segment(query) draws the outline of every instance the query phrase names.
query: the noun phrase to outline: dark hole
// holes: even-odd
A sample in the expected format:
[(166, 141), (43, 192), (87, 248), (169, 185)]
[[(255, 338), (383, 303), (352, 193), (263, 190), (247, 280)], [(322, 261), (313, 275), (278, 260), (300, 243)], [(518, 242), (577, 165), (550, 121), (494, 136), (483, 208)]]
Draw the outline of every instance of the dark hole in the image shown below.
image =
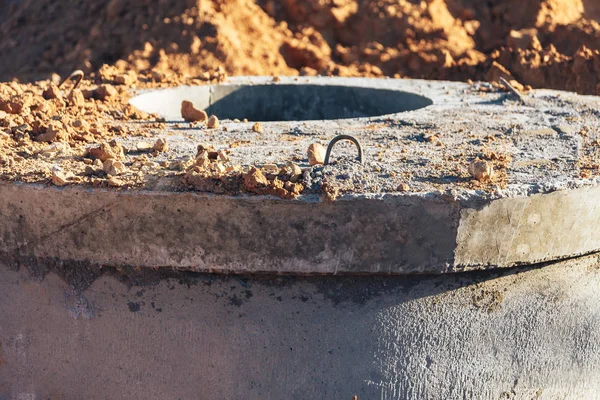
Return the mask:
[(205, 110), (209, 115), (213, 114), (222, 119), (242, 119), (246, 118), (250, 121), (290, 121), (327, 120), (379, 116), (420, 109), (434, 103), (429, 98), (412, 93), (394, 90), (365, 87), (304, 84), (226, 85), (182, 87), (153, 91), (139, 95), (131, 100), (132, 104), (142, 110), (151, 113), (156, 113), (170, 121), (181, 120), (181, 101), (186, 100), (191, 101), (196, 108)]
[(215, 114), (221, 119), (241, 119), (246, 118), (251, 121), (276, 121), (321, 120), (379, 116), (389, 114), (418, 109), (432, 104), (431, 99), (411, 93), (392, 90), (342, 86), (300, 85), (257, 85), (253, 86), (230, 87), (222, 86), (223, 90), (216, 89), (211, 97), (212, 103), (205, 111), (209, 114)]

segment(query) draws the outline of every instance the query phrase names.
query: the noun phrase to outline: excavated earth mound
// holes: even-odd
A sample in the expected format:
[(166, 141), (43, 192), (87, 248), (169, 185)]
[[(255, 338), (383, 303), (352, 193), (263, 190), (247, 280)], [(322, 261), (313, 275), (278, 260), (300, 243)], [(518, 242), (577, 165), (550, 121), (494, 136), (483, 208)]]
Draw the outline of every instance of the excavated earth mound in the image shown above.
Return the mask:
[(598, 94), (600, 71), (600, 7), (595, 0), (510, 0), (506, 1), (452, 0), (381, 0), (376, 2), (368, 0), (174, 0), (48, 1), (0, 1), (0, 80), (8, 81), (14, 78), (25, 80), (48, 78), (51, 73), (65, 74), (79, 68), (88, 74), (96, 72), (104, 64), (115, 66), (121, 72), (130, 71), (148, 75), (161, 82), (187, 78), (201, 78), (215, 71), (232, 75), (298, 75), (387, 76), (453, 80), (497, 80), (499, 76), (510, 76), (525, 85), (575, 91), (585, 94)]

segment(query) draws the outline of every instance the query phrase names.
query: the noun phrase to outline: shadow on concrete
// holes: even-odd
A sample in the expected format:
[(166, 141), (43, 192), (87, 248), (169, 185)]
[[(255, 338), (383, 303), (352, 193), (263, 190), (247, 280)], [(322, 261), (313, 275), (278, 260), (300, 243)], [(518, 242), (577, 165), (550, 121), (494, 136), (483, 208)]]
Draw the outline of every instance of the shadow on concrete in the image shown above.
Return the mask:
[(434, 104), (430, 99), (413, 93), (404, 92), (393, 90), (347, 86), (335, 86), (309, 85), (267, 85), (245, 86), (216, 86), (211, 94), (211, 105), (205, 110), (209, 114), (215, 114), (221, 119), (241, 119), (246, 118), (250, 121), (284, 121), (323, 120), (368, 117), (391, 114), (419, 109)]

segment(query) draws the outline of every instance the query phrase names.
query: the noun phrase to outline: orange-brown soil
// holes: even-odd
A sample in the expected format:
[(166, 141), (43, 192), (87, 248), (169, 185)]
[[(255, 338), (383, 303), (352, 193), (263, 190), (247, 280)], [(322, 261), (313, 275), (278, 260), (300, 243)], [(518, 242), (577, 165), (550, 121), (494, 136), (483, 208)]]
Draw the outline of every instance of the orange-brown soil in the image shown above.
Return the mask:
[(163, 82), (186, 78), (208, 79), (220, 74), (239, 75), (296, 75), (391, 76), (459, 80), (495, 80), (500, 69), (524, 85), (570, 90), (588, 94), (598, 94), (600, 74), (600, 4), (595, 0), (378, 0), (158, 0), (113, 0), (107, 1), (23, 0), (0, 3), (0, 80), (8, 81), (16, 77), (22, 80), (46, 78), (53, 72), (63, 75), (82, 68), (88, 76), (105, 64), (116, 66), (119, 72), (133, 71)]

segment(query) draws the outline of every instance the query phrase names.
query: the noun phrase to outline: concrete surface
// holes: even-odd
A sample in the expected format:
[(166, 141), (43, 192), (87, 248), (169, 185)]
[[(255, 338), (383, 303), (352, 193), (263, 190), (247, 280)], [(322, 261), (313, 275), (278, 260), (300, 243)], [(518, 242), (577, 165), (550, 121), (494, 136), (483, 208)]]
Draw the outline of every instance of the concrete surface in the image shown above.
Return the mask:
[[(223, 148), (231, 141), (246, 141), (232, 156), (245, 165), (289, 160), (313, 141), (327, 141), (337, 134), (350, 131), (362, 140), (368, 162), (359, 170), (345, 158), (354, 148), (335, 147), (339, 164), (312, 170), (313, 178), (348, 174), (356, 189), (331, 204), (309, 194), (293, 201), (257, 196), (233, 196), (173, 191), (173, 177), (158, 176), (143, 190), (117, 190), (0, 183), (0, 399), (353, 399), (409, 400), (416, 399), (596, 399), (600, 390), (600, 260), (592, 253), (600, 251), (599, 189), (596, 179), (580, 179), (582, 156), (589, 153), (598, 123), (597, 98), (536, 90), (523, 107), (503, 93), (482, 94), (476, 87), (457, 83), (390, 80), (341, 80), (313, 78), (302, 96), (329, 99), (326, 106), (310, 109), (310, 102), (288, 103), (295, 80), (283, 78), (279, 92), (263, 78), (235, 78), (227, 85), (146, 93), (139, 98), (171, 115), (181, 98), (196, 94), (219, 114), (241, 104), (253, 119), (280, 119), (264, 123), (263, 135), (251, 132), (251, 122), (222, 121), (228, 130), (193, 129), (174, 120), (154, 134), (169, 138), (170, 158), (190, 156), (199, 142)], [(452, 175), (446, 155), (474, 154), (487, 146), (512, 156), (505, 189), (471, 190), (459, 175)], [(397, 193), (392, 173), (411, 177), (409, 192)], [(423, 134), (441, 132), (442, 147), (421, 139)], [(384, 159), (376, 157), (383, 147), (390, 151)], [(591, 134), (585, 139), (578, 131), (584, 126)], [(334, 85), (354, 86), (335, 93)], [(345, 119), (314, 121), (314, 116)]]
[(359, 197), (334, 202), (294, 201), (260, 197), (231, 197), (205, 194), (156, 191), (117, 191), (75, 187), (64, 189), (34, 185), (0, 184), (0, 256), (4, 259), (58, 259), (68, 262), (87, 262), (95, 265), (181, 268), (198, 271), (319, 274), (363, 273), (392, 274), (453, 272), (474, 269), (488, 269), (560, 259), (595, 252), (600, 248), (600, 217), (599, 188), (590, 187), (483, 202), (450, 201), (442, 197), (405, 196)]
[(0, 399), (56, 400), (61, 399), (276, 399), (320, 399), (351, 400), (354, 394), (361, 400), (482, 399), (596, 399), (600, 389), (600, 266), (595, 256), (535, 268), (450, 274), (426, 277), (288, 277), (230, 276), (128, 269), (92, 268), (83, 264), (68, 266), (62, 263), (22, 264), (19, 270), (0, 264)]
[[(362, 168), (346, 171), (335, 165), (329, 166), (322, 171), (329, 179), (349, 187), (349, 194), (383, 194), (406, 195), (397, 191), (399, 183), (409, 183), (411, 194), (432, 194), (446, 192), (459, 199), (496, 199), (569, 189), (583, 185), (596, 186), (598, 179), (580, 179), (580, 173), (585, 155), (594, 148), (600, 127), (600, 97), (548, 90), (535, 90), (526, 95), (527, 105), (520, 104), (508, 93), (493, 89), (489, 84), (399, 79), (304, 77), (281, 77), (281, 82), (274, 83), (270, 77), (231, 77), (228, 82), (219, 85), (184, 87), (146, 91), (131, 99), (132, 104), (145, 111), (157, 113), (167, 119), (166, 129), (153, 129), (154, 135), (167, 139), (171, 152), (159, 155), (156, 160), (195, 157), (197, 144), (211, 145), (219, 149), (232, 147), (231, 161), (242, 165), (283, 164), (291, 160), (307, 168), (306, 150), (311, 143), (318, 142), (326, 146), (332, 138), (341, 133), (354, 135), (363, 145), (366, 162)], [(474, 190), (468, 184), (467, 162), (486, 151), (510, 157), (505, 187)], [(192, 100), (197, 107), (212, 110), (222, 120), (220, 129), (209, 129), (184, 123), (180, 114), (181, 100)], [(334, 154), (336, 159), (341, 156), (356, 157), (354, 145), (340, 143)], [(258, 134), (251, 129), (255, 120), (275, 120), (262, 123), (263, 132)], [(124, 140), (127, 146), (133, 149), (138, 138)], [(248, 118), (248, 123), (237, 122), (232, 118)], [(581, 134), (583, 128), (587, 136)]]
[[(583, 255), (600, 250), (600, 214), (597, 178), (579, 179), (583, 154), (594, 149), (594, 127), (600, 133), (600, 119), (594, 111), (599, 98), (552, 91), (533, 91), (525, 107), (503, 92), (481, 92), (482, 84), (383, 79), (285, 78), (278, 84), (267, 78), (239, 78), (222, 85), (174, 88), (143, 93), (131, 102), (147, 111), (159, 111), (168, 119), (177, 119), (181, 100), (187, 98), (232, 118), (234, 111), (259, 119), (352, 116), (347, 119), (264, 122), (264, 133), (251, 132), (252, 122), (221, 121), (228, 130), (192, 128), (175, 120), (153, 134), (167, 138), (171, 151), (155, 159), (194, 156), (198, 142), (222, 148), (240, 140), (245, 145), (231, 149), (234, 162), (247, 165), (303, 159), (308, 143), (321, 140), (325, 143), (339, 133), (351, 133), (362, 141), (366, 160), (364, 167), (342, 157), (357, 152), (352, 144), (336, 146), (333, 166), (312, 168), (307, 180), (347, 181), (353, 189), (332, 204), (321, 202), (316, 194), (307, 194), (293, 201), (257, 196), (233, 196), (173, 191), (179, 176), (156, 175), (143, 190), (104, 190), (79, 187), (63, 188), (0, 183), (0, 258), (7, 259), (31, 258), (86, 262), (97, 265), (182, 268), (198, 271), (321, 274), (358, 273), (402, 274), (411, 273), (439, 273), (537, 263)], [(448, 155), (475, 154), (484, 148), (510, 155), (506, 188), (470, 189), (463, 177), (451, 173), (459, 161), (449, 161)], [(435, 131), (445, 143), (442, 147), (418, 138)], [(411, 175), (409, 192), (387, 189)], [(358, 117), (392, 111), (404, 111), (377, 117)], [(588, 133), (585, 138), (578, 131), (585, 126)], [(311, 108), (311, 101), (324, 107)], [(377, 158), (383, 148), (387, 156)]]

